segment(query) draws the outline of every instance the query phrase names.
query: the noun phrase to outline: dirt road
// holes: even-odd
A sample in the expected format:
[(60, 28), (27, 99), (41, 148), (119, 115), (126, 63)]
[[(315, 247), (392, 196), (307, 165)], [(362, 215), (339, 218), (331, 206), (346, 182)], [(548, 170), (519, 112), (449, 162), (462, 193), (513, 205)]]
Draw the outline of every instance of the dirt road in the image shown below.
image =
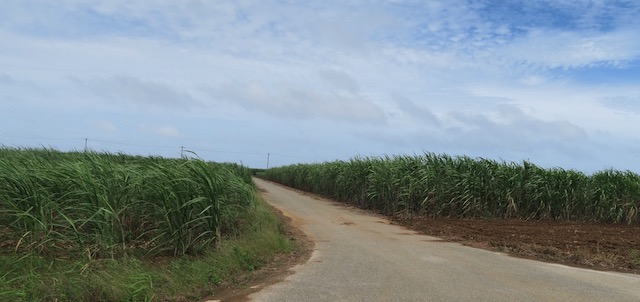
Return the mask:
[(267, 201), (291, 218), (315, 243), (315, 249), (309, 261), (294, 268), (295, 272), (284, 281), (265, 288), (249, 297), (252, 301), (640, 301), (640, 275), (594, 271), (510, 257), (499, 253), (463, 246), (456, 243), (444, 242), (434, 237), (424, 236), (392, 224), (386, 219), (369, 215), (331, 202), (310, 197), (271, 183), (256, 179), (256, 184), (267, 193)]

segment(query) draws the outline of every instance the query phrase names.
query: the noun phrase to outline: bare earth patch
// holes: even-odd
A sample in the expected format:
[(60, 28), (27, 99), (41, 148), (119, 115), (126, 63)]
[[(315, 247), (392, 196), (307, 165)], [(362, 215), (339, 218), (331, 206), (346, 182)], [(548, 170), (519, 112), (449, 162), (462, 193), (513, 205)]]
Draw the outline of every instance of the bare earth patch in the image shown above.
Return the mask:
[(600, 270), (605, 270), (625, 272), (640, 274), (640, 225), (604, 224), (548, 221), (498, 220), (484, 220), (417, 217), (397, 217), (393, 219), (397, 223), (427, 235), (438, 237), (448, 241), (459, 242), (466, 245), (502, 252), (516, 256)]

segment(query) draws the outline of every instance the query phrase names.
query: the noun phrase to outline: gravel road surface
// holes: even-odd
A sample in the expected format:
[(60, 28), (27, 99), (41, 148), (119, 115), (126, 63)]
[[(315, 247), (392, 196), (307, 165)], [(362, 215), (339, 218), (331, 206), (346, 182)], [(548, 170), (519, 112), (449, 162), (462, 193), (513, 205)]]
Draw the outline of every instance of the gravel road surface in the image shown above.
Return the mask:
[(294, 225), (302, 229), (315, 243), (315, 248), (309, 262), (292, 268), (295, 273), (287, 277), (284, 281), (267, 287), (249, 296), (251, 301), (445, 301), (640, 301), (640, 275), (595, 271), (510, 257), (502, 254), (442, 241), (434, 237), (424, 236), (392, 224), (387, 220), (325, 200), (312, 197), (263, 180), (255, 179), (257, 186), (266, 191), (267, 201), (292, 219)]

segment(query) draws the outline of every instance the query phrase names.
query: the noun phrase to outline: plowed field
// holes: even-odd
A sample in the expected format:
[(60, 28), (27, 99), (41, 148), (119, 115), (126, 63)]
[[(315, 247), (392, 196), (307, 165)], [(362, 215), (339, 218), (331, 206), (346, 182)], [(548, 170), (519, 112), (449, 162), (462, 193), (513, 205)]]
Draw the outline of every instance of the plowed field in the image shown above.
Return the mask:
[(393, 221), (422, 233), (471, 246), (493, 250), (523, 257), (601, 270), (610, 270), (640, 274), (640, 225), (610, 225), (591, 223), (561, 222), (553, 221), (489, 220), (451, 219), (437, 219), (421, 217), (396, 217)]

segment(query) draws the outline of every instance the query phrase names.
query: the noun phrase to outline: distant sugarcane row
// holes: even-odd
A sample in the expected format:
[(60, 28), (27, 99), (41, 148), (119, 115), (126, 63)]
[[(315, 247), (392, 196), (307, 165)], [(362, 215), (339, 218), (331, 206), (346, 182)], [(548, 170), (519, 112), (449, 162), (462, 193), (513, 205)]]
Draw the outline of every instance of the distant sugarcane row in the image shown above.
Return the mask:
[(451, 156), (428, 153), (421, 156), (407, 156), (356, 158), (346, 161), (338, 161), (319, 164), (302, 164), (273, 168), (263, 172), (262, 177), (288, 186), (322, 195), (339, 201), (387, 214), (417, 214), (435, 217), (544, 219), (600, 222), (607, 223), (639, 223), (638, 209), (640, 205), (640, 175), (630, 172), (606, 170), (589, 175), (576, 171), (557, 168), (543, 169), (529, 162), (515, 163), (498, 162), (493, 160)]
[(252, 205), (254, 191), (250, 171), (239, 165), (210, 163), (199, 160), (171, 159), (85, 152), (62, 153), (53, 150), (0, 148), (0, 239), (0, 252), (13, 251), (68, 257), (80, 254), (92, 258), (114, 258), (129, 254), (156, 255), (179, 255), (199, 253), (220, 243), (223, 234), (234, 230), (240, 214)]

